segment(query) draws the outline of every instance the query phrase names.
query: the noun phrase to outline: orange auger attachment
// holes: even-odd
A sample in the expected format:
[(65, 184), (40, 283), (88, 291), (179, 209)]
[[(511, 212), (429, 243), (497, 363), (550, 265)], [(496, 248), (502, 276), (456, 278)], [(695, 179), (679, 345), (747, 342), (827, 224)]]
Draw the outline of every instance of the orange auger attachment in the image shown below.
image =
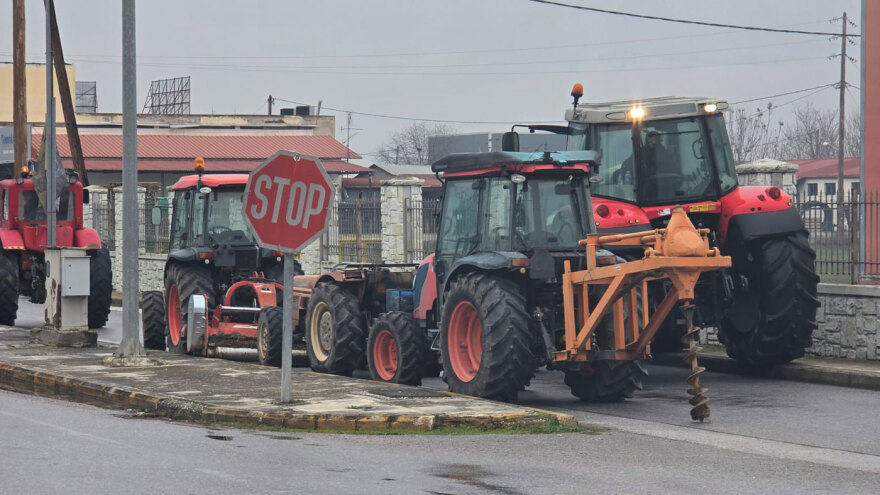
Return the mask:
[[(702, 394), (707, 390), (699, 384), (699, 375), (704, 369), (697, 366), (696, 354), (699, 349), (694, 343), (693, 310), (694, 288), (702, 272), (731, 267), (730, 257), (721, 256), (718, 248), (709, 248), (708, 229), (696, 230), (681, 206), (676, 206), (665, 229), (643, 232), (610, 235), (590, 234), (578, 244), (585, 246), (587, 270), (573, 272), (569, 261), (565, 261), (562, 285), (564, 303), (565, 349), (554, 353), (555, 362), (588, 362), (600, 359), (633, 360), (646, 358), (650, 350), (650, 341), (676, 303), (680, 301), (688, 321), (688, 334), (682, 339), (688, 347), (686, 362), (691, 365), (692, 373), (689, 378), (693, 420), (703, 421), (709, 418), (708, 400)], [(598, 267), (597, 250), (617, 246), (641, 246), (644, 251), (643, 259)], [(610, 310), (613, 318), (613, 349), (594, 349), (593, 335)], [(666, 278), (673, 284), (664, 298), (649, 315), (647, 282)]]

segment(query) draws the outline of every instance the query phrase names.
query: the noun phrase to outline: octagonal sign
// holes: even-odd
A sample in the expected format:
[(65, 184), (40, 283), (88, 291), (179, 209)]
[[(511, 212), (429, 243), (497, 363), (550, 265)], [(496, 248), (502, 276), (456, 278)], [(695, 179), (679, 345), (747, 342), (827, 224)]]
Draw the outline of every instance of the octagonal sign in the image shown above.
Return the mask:
[(243, 216), (259, 244), (264, 247), (286, 252), (298, 252), (315, 239), (325, 230), (329, 215), (329, 210), (334, 193), (334, 189), (318, 157), (302, 155), (292, 151), (279, 151), (257, 167), (250, 173), (244, 193)]

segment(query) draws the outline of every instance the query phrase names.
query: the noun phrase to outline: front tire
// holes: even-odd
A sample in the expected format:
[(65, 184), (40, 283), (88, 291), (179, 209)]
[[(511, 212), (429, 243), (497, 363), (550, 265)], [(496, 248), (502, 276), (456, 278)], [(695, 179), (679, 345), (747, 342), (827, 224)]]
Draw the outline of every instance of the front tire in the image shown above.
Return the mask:
[(472, 272), (463, 276), (452, 283), (444, 298), (443, 316), (440, 331), (440, 348), (447, 384), (452, 392), (504, 401), (515, 401), (520, 390), (527, 386), (535, 371), (535, 361), (529, 347), (530, 336), (526, 302), (517, 285), (512, 281), (493, 275)]
[(186, 336), (181, 333), (188, 319), (187, 308), (190, 295), (201, 294), (206, 296), (207, 307), (209, 311), (213, 308), (213, 287), (210, 269), (203, 265), (197, 264), (174, 264), (169, 267), (166, 277), (166, 320), (168, 325), (167, 346), (170, 352), (187, 353)]
[(751, 367), (764, 368), (786, 363), (804, 355), (804, 350), (812, 345), (812, 332), (817, 326), (815, 317), (818, 306), (817, 287), (819, 279), (814, 270), (815, 253), (809, 246), (807, 233), (802, 231), (788, 236), (760, 241), (751, 245), (746, 273), (750, 289), (736, 294), (732, 304), (719, 325), (719, 339), (725, 346), (728, 355), (742, 365)]
[(269, 306), (261, 309), (259, 316), (257, 332), (258, 336), (258, 358), (260, 363), (264, 365), (276, 366), (281, 366), (282, 355), (283, 321), (283, 308), (276, 306)]
[(354, 369), (362, 366), (364, 359), (365, 337), (364, 327), (357, 298), (341, 286), (331, 283), (320, 283), (313, 291), (309, 300), (305, 320), (306, 327), (305, 336), (307, 351), (312, 371), (350, 376)]
[(110, 311), (112, 292), (112, 272), (110, 256), (106, 246), (102, 244), (101, 249), (95, 250), (90, 258), (90, 293), (88, 299), (88, 328), (93, 329), (105, 327)]
[(166, 348), (166, 323), (164, 298), (161, 291), (147, 291), (142, 293), (141, 310), (144, 348), (152, 350), (159, 350), (164, 351)]
[(373, 379), (381, 381), (411, 385), (420, 385), (426, 363), (425, 358), (431, 353), (424, 334), (411, 314), (402, 312), (391, 312), (380, 315), (373, 324), (367, 343), (367, 354), (368, 368)]
[(13, 326), (17, 315), (19, 292), (19, 266), (16, 255), (3, 249), (0, 253), (0, 324)]

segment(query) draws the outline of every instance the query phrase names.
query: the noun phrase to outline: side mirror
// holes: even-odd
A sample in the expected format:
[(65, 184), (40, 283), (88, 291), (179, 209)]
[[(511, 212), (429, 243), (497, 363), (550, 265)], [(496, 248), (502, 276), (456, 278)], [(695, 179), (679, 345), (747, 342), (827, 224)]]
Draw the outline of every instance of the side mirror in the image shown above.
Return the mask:
[(151, 209), (151, 224), (155, 226), (162, 224), (162, 208), (157, 206)]
[(83, 189), (82, 196), (83, 200), (83, 204), (89, 204), (90, 202), (90, 191), (87, 189)]
[(518, 152), (520, 149), (519, 136), (517, 132), (513, 131), (509, 131), (504, 133), (502, 137), (502, 151)]

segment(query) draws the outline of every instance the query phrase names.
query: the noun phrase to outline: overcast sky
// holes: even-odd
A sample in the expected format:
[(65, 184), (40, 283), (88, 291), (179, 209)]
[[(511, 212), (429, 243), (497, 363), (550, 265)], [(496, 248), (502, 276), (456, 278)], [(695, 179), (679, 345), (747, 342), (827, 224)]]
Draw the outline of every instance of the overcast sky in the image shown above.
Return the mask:
[[(324, 112), (337, 115), (337, 139), (345, 141), (346, 114), (329, 108), (410, 118), (489, 122), (559, 121), (569, 104), (572, 83), (583, 82), (586, 102), (668, 95), (721, 97), (734, 102), (833, 83), (839, 79), (839, 63), (827, 57), (839, 52), (840, 41), (821, 36), (771, 33), (689, 25), (579, 11), (521, 0), (406, 0), (238, 1), (142, 0), (137, 3), (138, 99), (140, 111), (151, 80), (190, 75), (193, 113), (265, 113), (267, 96), (314, 104), (323, 99)], [(861, 0), (643, 0), (615, 1), (561, 0), (566, 3), (645, 14), (729, 24), (839, 32), (840, 24), (828, 22), (845, 11), (859, 24)], [(78, 81), (97, 80), (98, 112), (121, 112), (121, 0), (55, 1), (66, 59), (75, 64)], [(366, 158), (408, 121), (353, 114), (351, 147)], [(41, 1), (26, 0), (28, 61), (45, 62), (44, 8)], [(784, 120), (786, 111), (808, 100), (821, 108), (836, 108), (838, 95), (833, 88), (771, 99)], [(12, 61), (11, 1), (3, 2), (0, 29), (6, 41), (0, 47), (0, 61)], [(459, 132), (503, 132), (510, 125), (451, 123)], [(857, 62), (847, 67), (849, 83), (859, 87), (859, 44), (849, 47)], [(858, 93), (854, 88), (847, 94), (849, 111), (858, 109)], [(770, 100), (744, 104), (754, 109)]]

